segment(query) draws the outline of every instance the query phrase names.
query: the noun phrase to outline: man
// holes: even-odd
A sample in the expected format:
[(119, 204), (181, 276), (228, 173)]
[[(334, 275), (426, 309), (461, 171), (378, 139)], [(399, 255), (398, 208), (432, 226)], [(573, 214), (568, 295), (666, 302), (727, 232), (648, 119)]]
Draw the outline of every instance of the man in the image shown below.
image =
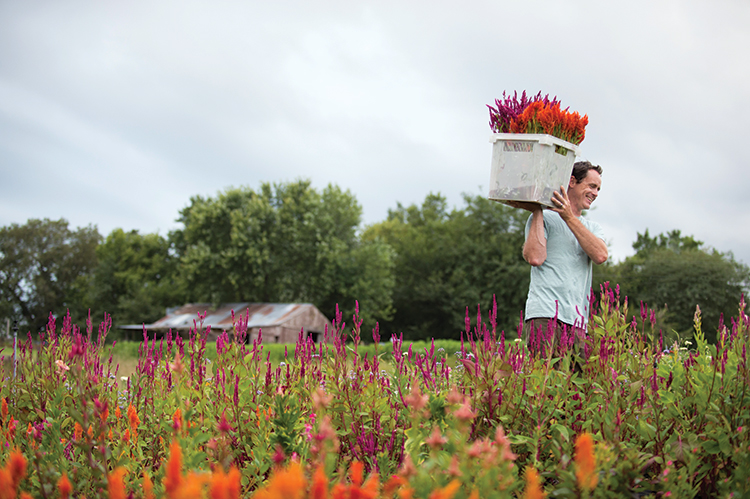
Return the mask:
[(579, 337), (587, 321), (588, 303), (592, 280), (592, 263), (601, 264), (607, 260), (608, 252), (601, 227), (597, 223), (581, 218), (582, 211), (589, 209), (600, 192), (602, 168), (587, 162), (576, 162), (566, 191), (563, 186), (552, 195), (553, 208), (543, 210), (537, 203), (514, 202), (510, 205), (533, 212), (526, 224), (526, 238), (523, 250), (523, 258), (532, 265), (530, 286), (526, 304), (526, 339), (531, 349), (544, 355), (548, 347), (553, 347), (562, 339), (566, 345), (572, 345), (575, 337)]

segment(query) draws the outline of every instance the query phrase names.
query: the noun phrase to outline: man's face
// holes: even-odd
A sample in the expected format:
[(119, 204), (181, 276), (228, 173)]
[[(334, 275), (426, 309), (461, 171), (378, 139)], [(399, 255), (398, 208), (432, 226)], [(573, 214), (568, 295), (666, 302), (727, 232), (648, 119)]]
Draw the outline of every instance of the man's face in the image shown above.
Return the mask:
[(589, 170), (586, 176), (579, 184), (572, 175), (569, 184), (568, 193), (572, 206), (574, 206), (580, 211), (589, 209), (594, 200), (596, 199), (601, 188), (601, 176), (596, 170)]

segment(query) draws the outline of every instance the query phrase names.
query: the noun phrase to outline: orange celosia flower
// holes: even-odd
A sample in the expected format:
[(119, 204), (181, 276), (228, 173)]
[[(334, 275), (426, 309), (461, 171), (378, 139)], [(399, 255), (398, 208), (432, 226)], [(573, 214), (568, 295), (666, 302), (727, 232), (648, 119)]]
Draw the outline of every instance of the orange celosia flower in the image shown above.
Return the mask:
[(302, 499), (305, 493), (306, 488), (306, 484), (303, 472), (299, 463), (293, 461), (288, 468), (276, 472), (271, 478), (267, 486), (257, 491), (253, 497), (256, 499), (274, 499), (278, 498), (291, 499)]
[(526, 480), (526, 486), (523, 497), (525, 499), (544, 499), (545, 495), (541, 487), (538, 473), (536, 469), (530, 466), (526, 468), (525, 476)]
[(473, 489), (468, 499), (479, 499), (478, 489)]
[(60, 499), (68, 499), (71, 492), (72, 492), (73, 488), (68, 478), (66, 473), (63, 474), (57, 483), (58, 490), (60, 494)]
[(460, 487), (460, 481), (453, 479), (449, 484), (442, 488), (438, 489), (434, 491), (430, 494), (430, 499), (450, 499), (453, 497)]
[(126, 429), (123, 435), (123, 440), (125, 443), (129, 443), (130, 439), (130, 433), (129, 429), (126, 428)]
[(100, 413), (100, 418), (102, 423), (104, 423), (107, 421), (109, 414), (109, 410), (110, 409), (106, 408)]
[(2, 416), (3, 423), (7, 418), (9, 411), (8, 406), (6, 398), (2, 397), (0, 404), (0, 413)]
[(127, 473), (126, 469), (122, 467), (117, 467), (112, 473), (107, 475), (109, 498), (112, 499), (125, 499), (127, 495), (125, 490), (124, 477)]
[(115, 418), (119, 420), (121, 416), (121, 412), (119, 406), (115, 408)]
[(15, 496), (16, 491), (13, 485), (9, 470), (5, 467), (0, 468), (0, 497), (7, 497), (11, 498)]
[(74, 425), (74, 440), (78, 441), (82, 438), (83, 430), (80, 424), (76, 422)]
[(576, 476), (580, 488), (586, 490), (592, 490), (596, 485), (598, 481), (598, 477), (596, 474), (596, 466), (594, 452), (594, 445), (593, 438), (590, 433), (584, 432), (576, 438), (575, 449)]
[(20, 499), (33, 499), (33, 498), (30, 494), (26, 492), (22, 492), (20, 496), (19, 495)]
[(16, 449), (10, 455), (8, 463), (6, 465), (10, 478), (13, 490), (17, 490), (18, 487), (22, 479), (26, 476), (27, 468), (27, 461), (21, 452)]
[(90, 425), (87, 431), (87, 436), (88, 434), (89, 438), (93, 438), (93, 430), (92, 425)]
[(143, 490), (144, 496), (143, 494), (144, 499), (155, 499), (153, 491), (153, 483), (146, 471), (144, 471), (143, 478)]
[(173, 415), (173, 428), (177, 431), (179, 431), (182, 427), (184, 425), (184, 421), (182, 416), (181, 411), (178, 407)]
[(239, 471), (235, 466), (231, 466), (229, 473), (225, 473), (220, 469), (213, 473), (210, 480), (209, 489), (209, 497), (212, 499), (239, 499), (241, 486), (241, 476)]
[(167, 464), (166, 473), (163, 482), (165, 488), (165, 492), (168, 498), (173, 499), (178, 497), (176, 494), (182, 482), (182, 458), (180, 445), (175, 439), (170, 448), (170, 456)]
[(182, 482), (173, 496), (182, 499), (203, 499), (203, 487), (208, 479), (207, 474), (200, 474), (193, 472), (189, 472)]
[(112, 429), (110, 428), (108, 432), (108, 439), (111, 440), (113, 439)]
[(328, 479), (325, 473), (324, 468), (321, 464), (314, 474), (313, 479), (313, 483), (311, 488), (310, 495), (311, 499), (328, 499)]
[(140, 423), (140, 420), (137, 414), (136, 408), (131, 404), (129, 404), (127, 412), (128, 412), (128, 417), (130, 426), (135, 430)]

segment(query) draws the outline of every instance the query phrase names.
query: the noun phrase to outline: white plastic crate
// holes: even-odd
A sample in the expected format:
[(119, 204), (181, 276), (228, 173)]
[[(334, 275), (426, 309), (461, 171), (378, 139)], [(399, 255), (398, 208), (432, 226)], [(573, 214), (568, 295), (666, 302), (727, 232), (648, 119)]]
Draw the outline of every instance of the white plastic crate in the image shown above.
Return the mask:
[(567, 187), (576, 157), (579, 153), (579, 147), (573, 144), (550, 135), (542, 134), (522, 134), (496, 133), (491, 135), (490, 140), (493, 144), (489, 199), (502, 202), (509, 201), (518, 201), (535, 202), (547, 206), (552, 206), (551, 199), (553, 192), (562, 186)]

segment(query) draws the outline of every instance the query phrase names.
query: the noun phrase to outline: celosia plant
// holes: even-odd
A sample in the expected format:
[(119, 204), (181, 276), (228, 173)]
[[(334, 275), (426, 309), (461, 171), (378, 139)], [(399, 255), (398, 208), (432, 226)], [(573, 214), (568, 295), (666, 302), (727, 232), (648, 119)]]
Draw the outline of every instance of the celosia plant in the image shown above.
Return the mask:
[(550, 100), (548, 94), (543, 97), (540, 91), (536, 96), (529, 98), (524, 91), (519, 99), (516, 91), (512, 97), (503, 93), (503, 99), (495, 99), (495, 107), (488, 105), (490, 116), (490, 128), (496, 133), (548, 134), (577, 145), (581, 143), (585, 137), (585, 128), (588, 123), (588, 115), (581, 117), (578, 112), (570, 112), (568, 108), (562, 109), (559, 101), (555, 97)]

